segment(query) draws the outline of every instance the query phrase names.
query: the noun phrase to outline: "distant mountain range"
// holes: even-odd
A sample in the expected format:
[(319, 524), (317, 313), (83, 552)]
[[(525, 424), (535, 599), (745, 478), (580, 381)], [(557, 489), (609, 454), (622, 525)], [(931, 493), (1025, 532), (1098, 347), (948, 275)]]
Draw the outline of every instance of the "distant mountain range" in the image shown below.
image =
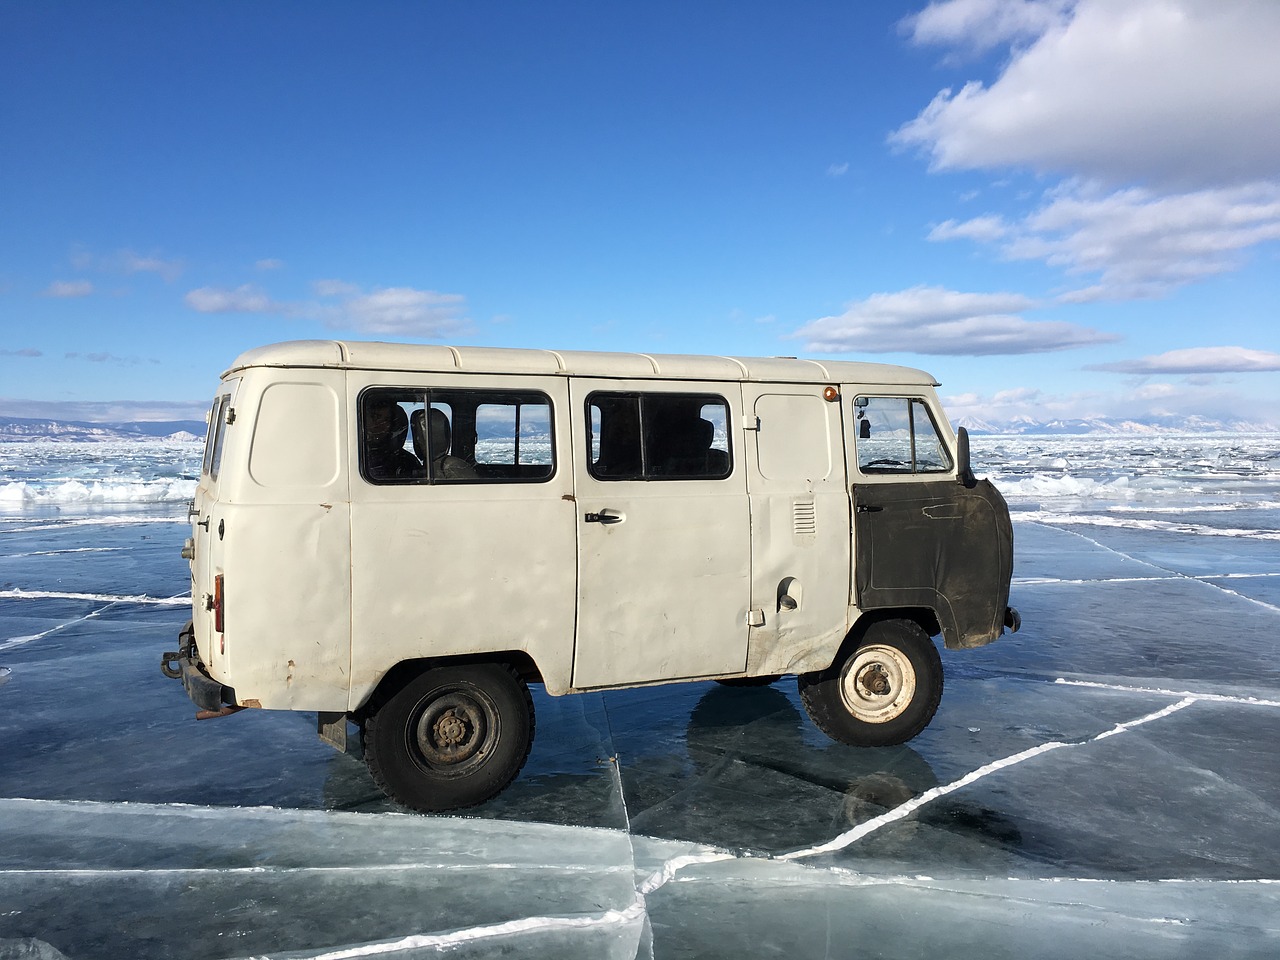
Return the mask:
[[(1044, 421), (1021, 417), (1006, 421), (992, 421), (963, 416), (955, 421), (955, 426), (965, 426), (972, 435), (1014, 435), (1047, 434), (1078, 435), (1139, 435), (1219, 433), (1280, 433), (1280, 424), (1259, 421), (1219, 420), (1201, 417), (1169, 417), (1138, 420), (1107, 418), (1059, 419)], [(174, 440), (201, 440), (206, 430), (205, 422), (194, 420), (95, 422), (9, 417), (0, 417), (0, 441), (61, 440), (69, 441)]]
[(205, 434), (207, 425), (201, 420), (105, 422), (67, 421), (47, 419), (8, 417), (0, 416), (0, 441), (62, 440), (67, 441), (108, 441), (201, 440)]
[(1225, 433), (1280, 433), (1280, 424), (1261, 421), (1247, 421), (1242, 419), (1220, 420), (1192, 415), (1145, 418), (1141, 420), (1102, 417), (1073, 419), (1058, 419), (1043, 421), (1020, 417), (1007, 421), (991, 421), (970, 417), (960, 417), (955, 422), (956, 427), (965, 426), (971, 435), (1021, 435), (1028, 434), (1089, 435), (1139, 435)]

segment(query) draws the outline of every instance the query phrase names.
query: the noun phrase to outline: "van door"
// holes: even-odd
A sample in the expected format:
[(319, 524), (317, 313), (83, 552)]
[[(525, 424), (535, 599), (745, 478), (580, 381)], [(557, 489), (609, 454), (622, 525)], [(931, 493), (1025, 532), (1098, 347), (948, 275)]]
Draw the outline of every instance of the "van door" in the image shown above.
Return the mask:
[(1012, 534), (1005, 502), (988, 480), (966, 484), (955, 478), (955, 466), (927, 403), (923, 398), (862, 396), (853, 399), (854, 438), (851, 451), (855, 518), (855, 602), (860, 609), (920, 607), (935, 610), (948, 648), (977, 646), (995, 639), (1002, 633), (1012, 565)]
[(585, 688), (738, 673), (745, 670), (750, 579), (750, 519), (743, 460), (733, 441), (731, 426), (741, 420), (738, 384), (574, 379), (570, 391), (574, 437), (574, 474), (579, 549), (574, 687)]
[(850, 584), (850, 498), (847, 490), (840, 403), (824, 399), (822, 384), (745, 384), (742, 388), (749, 429), (742, 434), (748, 455), (752, 542), (752, 605), (762, 621), (751, 629), (750, 666), (751, 673), (794, 673), (826, 666), (848, 627)]
[[(193, 545), (191, 565), (193, 605), (202, 610), (211, 610), (211, 599), (215, 594), (215, 576), (223, 570), (223, 543), (216, 533), (224, 512), (219, 505), (218, 491), (230, 415), (240, 381), (238, 377), (224, 381), (220, 386), (211, 406), (200, 480), (190, 508)], [(214, 626), (213, 613), (192, 618), (196, 642), (202, 659), (211, 669), (219, 667), (222, 652)]]
[[(575, 534), (567, 437), (561, 437), (567, 394), (563, 378), (359, 372), (350, 378), (351, 459), (352, 703), (357, 706), (390, 666), (407, 660), (526, 650), (548, 677), (548, 686), (566, 686), (574, 614)], [(561, 665), (554, 651), (565, 650)]]

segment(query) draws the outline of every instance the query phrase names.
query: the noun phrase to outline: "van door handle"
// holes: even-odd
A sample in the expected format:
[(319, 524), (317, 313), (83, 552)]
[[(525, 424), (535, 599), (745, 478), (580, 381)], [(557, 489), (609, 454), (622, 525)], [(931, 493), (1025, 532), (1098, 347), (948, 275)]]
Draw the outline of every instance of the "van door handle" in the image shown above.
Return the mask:
[(590, 523), (614, 524), (620, 522), (624, 519), (624, 515), (605, 511), (594, 513), (588, 513), (584, 515), (584, 521)]
[(856, 513), (862, 513), (881, 512), (885, 508), (879, 506), (864, 504), (859, 504), (856, 508)]

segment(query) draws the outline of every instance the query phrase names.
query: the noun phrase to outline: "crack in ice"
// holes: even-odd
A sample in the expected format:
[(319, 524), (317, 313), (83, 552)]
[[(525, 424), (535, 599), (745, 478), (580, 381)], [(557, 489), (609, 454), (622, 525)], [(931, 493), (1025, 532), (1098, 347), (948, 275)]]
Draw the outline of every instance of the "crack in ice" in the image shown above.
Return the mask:
[(76, 592), (37, 590), (26, 590), (19, 587), (0, 591), (0, 599), (62, 599), (83, 600), (113, 604), (118, 603), (128, 603), (162, 605), (184, 605), (190, 603), (190, 594), (167, 597), (154, 597), (145, 594), (125, 595), (100, 594)]
[(165, 605), (182, 605), (190, 602), (190, 595), (183, 595), (166, 598), (155, 598), (143, 596), (117, 596), (90, 594), (61, 593), (48, 591), (29, 591), (14, 589), (0, 592), (0, 599), (82, 599), (105, 604), (82, 616), (56, 625), (37, 634), (9, 638), (0, 642), (0, 652), (42, 639), (72, 626), (97, 618), (112, 607), (123, 603)]
[(1280, 707), (1280, 701), (1259, 698), (1197, 692), (1198, 691), (1178, 691), (1160, 688), (1111, 684), (1093, 681), (1073, 680), (1057, 677), (1055, 684), (1110, 690), (1129, 693), (1151, 694), (1171, 697), (1188, 698), (1201, 701), (1256, 706)]
[(881, 815), (865, 822), (823, 844), (780, 855), (774, 859), (785, 861), (801, 859), (846, 848), (866, 836), (889, 824), (903, 819), (921, 807), (927, 804), (999, 771), (1054, 750), (1087, 745), (1127, 731), (1140, 725), (1161, 719), (1196, 703), (1198, 698), (1189, 696), (1180, 701), (1148, 714), (1119, 724), (1095, 736), (1082, 741), (1051, 741), (981, 766), (955, 781), (930, 789)]
[[(310, 960), (344, 960), (422, 949), (447, 950), (462, 944), (499, 937), (554, 930), (577, 930), (594, 927), (641, 923), (644, 916), (643, 904), (638, 901), (625, 908), (609, 910), (601, 914), (582, 916), (549, 916), (529, 917), (438, 934), (411, 935), (397, 940), (366, 944), (314, 954)], [(293, 952), (291, 956), (302, 956)]]
[[(1074, 530), (1063, 530), (1063, 532), (1076, 536), (1097, 547), (1125, 560), (1165, 572), (1169, 576), (1161, 577), (1141, 577), (1075, 581), (1071, 580), (1037, 579), (1028, 578), (1017, 582), (1023, 585), (1036, 585), (1048, 583), (1055, 583), (1138, 582), (1168, 580), (1172, 581), (1183, 580), (1201, 583), (1223, 593), (1249, 602), (1280, 614), (1280, 607), (1254, 598), (1219, 585), (1213, 580), (1273, 576), (1280, 575), (1271, 573), (1256, 574), (1190, 575), (1125, 553)], [(1057, 526), (1049, 525), (1051, 529), (1063, 529)], [(1030, 520), (1026, 522), (1036, 523), (1041, 521)], [(1275, 536), (1280, 539), (1280, 532)]]

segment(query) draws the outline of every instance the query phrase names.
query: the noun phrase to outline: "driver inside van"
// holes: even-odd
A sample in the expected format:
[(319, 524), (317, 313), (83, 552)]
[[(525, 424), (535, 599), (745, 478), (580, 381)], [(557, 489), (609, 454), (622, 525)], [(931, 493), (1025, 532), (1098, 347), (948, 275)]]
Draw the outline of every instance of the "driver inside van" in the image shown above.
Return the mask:
[(372, 480), (420, 479), (426, 475), (421, 462), (403, 446), (409, 431), (408, 416), (402, 407), (391, 398), (375, 396), (366, 400), (363, 411), (364, 459), (366, 474)]

